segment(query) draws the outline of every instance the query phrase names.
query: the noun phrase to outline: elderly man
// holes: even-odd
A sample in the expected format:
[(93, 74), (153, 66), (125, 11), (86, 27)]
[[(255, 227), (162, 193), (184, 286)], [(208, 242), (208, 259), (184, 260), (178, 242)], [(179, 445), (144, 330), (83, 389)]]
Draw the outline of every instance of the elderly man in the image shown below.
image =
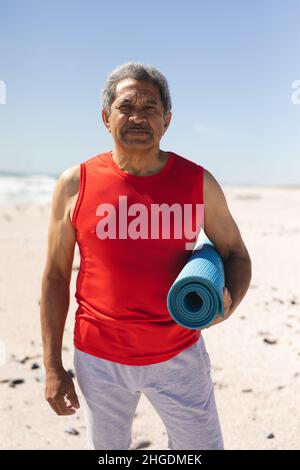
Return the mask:
[[(74, 332), (74, 364), (86, 416), (88, 445), (92, 449), (126, 449), (130, 448), (133, 417), (142, 391), (154, 406), (166, 427), (169, 449), (224, 449), (211, 376), (210, 361), (201, 331), (185, 328), (174, 321), (167, 309), (166, 298), (169, 289), (191, 253), (191, 229), (179, 237), (171, 230), (186, 222), (171, 220), (167, 232), (152, 217), (151, 205), (161, 205), (166, 208), (204, 205), (205, 222), (204, 231), (220, 253), (224, 262), (226, 286), (224, 290), (225, 318), (219, 316), (209, 327), (227, 319), (234, 311), (246, 293), (251, 280), (251, 262), (238, 228), (229, 211), (222, 189), (212, 174), (201, 166), (173, 152), (160, 150), (160, 142), (171, 121), (171, 102), (167, 80), (156, 68), (129, 62), (117, 68), (109, 75), (103, 93), (102, 119), (114, 142), (114, 149), (91, 158), (61, 173), (53, 194), (48, 240), (48, 253), (42, 281), (41, 320), (46, 376), (45, 398), (58, 415), (72, 415), (79, 404), (72, 379), (63, 367), (61, 353), (64, 327), (69, 307), (69, 288), (75, 243), (79, 246), (81, 260), (76, 287), (77, 308)], [(193, 212), (190, 219), (198, 234), (203, 223)]]

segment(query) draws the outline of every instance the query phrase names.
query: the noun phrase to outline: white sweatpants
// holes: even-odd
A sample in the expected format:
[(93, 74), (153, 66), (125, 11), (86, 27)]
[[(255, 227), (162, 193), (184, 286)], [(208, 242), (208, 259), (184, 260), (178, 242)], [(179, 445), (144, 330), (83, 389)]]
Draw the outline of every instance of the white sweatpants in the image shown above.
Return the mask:
[(168, 439), (168, 448), (176, 450), (193, 450), (224, 449), (223, 439), (216, 406), (213, 386), (210, 373), (211, 369), (210, 359), (206, 349), (202, 333), (198, 341), (192, 346), (183, 351), (169, 360), (154, 364), (139, 366), (126, 365), (114, 362), (85, 353), (75, 348), (74, 359), (74, 366), (78, 382), (82, 395), (87, 427), (88, 448), (100, 450), (130, 449), (133, 418), (142, 392), (144, 393), (160, 416), (166, 428)]

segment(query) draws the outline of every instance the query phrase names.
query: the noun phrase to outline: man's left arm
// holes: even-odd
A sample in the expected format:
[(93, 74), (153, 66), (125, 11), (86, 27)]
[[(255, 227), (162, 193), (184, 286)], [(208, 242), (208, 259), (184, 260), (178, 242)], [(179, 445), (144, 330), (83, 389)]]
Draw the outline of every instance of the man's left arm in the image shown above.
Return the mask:
[(246, 293), (250, 284), (252, 273), (251, 260), (246, 247), (243, 241), (238, 227), (229, 210), (225, 196), (221, 187), (210, 171), (204, 170), (204, 231), (207, 236), (215, 246), (222, 258), (224, 264), (225, 276), (224, 303), (225, 314), (224, 319), (219, 314), (216, 319), (209, 327), (221, 322), (228, 318), (235, 310), (242, 300)]

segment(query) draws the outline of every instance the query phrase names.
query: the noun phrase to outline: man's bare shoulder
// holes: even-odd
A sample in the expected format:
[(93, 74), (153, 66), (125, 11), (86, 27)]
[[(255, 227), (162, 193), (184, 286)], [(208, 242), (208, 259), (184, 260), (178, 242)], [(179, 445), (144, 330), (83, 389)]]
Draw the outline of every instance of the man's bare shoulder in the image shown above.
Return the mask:
[(222, 197), (221, 198), (223, 199), (224, 194), (220, 184), (219, 183), (212, 173), (206, 169), (204, 169), (203, 179), (203, 183), (204, 201), (208, 203), (213, 201), (214, 199)]
[(80, 183), (80, 165), (75, 165), (64, 170), (59, 176), (56, 183), (53, 194), (52, 201), (52, 212), (55, 218), (59, 219), (64, 218), (65, 220), (70, 217), (71, 219), (77, 196), (79, 191)]
[(66, 197), (69, 198), (76, 196), (79, 190), (80, 182), (80, 165), (78, 164), (66, 169), (59, 175), (58, 182), (60, 182), (61, 189), (63, 190)]
[(238, 227), (229, 209), (225, 195), (220, 185), (214, 176), (210, 172), (206, 170), (204, 176), (204, 203), (205, 217), (204, 230), (207, 236), (213, 243), (216, 247), (224, 260), (228, 259), (229, 255), (242, 256), (248, 256), (247, 250), (243, 241)]

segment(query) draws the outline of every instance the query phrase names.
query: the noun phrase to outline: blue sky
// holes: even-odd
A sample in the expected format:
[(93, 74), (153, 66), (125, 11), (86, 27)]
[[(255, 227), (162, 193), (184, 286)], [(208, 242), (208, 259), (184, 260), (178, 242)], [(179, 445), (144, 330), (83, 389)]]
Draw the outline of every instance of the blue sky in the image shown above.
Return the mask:
[(106, 2), (100, 0), (0, 1), (0, 79), (6, 84), (6, 104), (0, 104), (0, 170), (13, 170), (58, 173), (71, 166), (113, 148), (113, 143), (101, 120), (101, 89), (109, 72), (117, 66), (130, 60), (152, 64), (164, 73), (169, 83), (173, 106), (172, 122), (160, 145), (163, 150), (171, 150), (205, 166), (221, 183), (274, 185), (300, 184), (300, 104), (292, 104), (292, 82), (300, 79), (300, 0), (208, 1), (201, 0), (140, 2), (135, 0)]

